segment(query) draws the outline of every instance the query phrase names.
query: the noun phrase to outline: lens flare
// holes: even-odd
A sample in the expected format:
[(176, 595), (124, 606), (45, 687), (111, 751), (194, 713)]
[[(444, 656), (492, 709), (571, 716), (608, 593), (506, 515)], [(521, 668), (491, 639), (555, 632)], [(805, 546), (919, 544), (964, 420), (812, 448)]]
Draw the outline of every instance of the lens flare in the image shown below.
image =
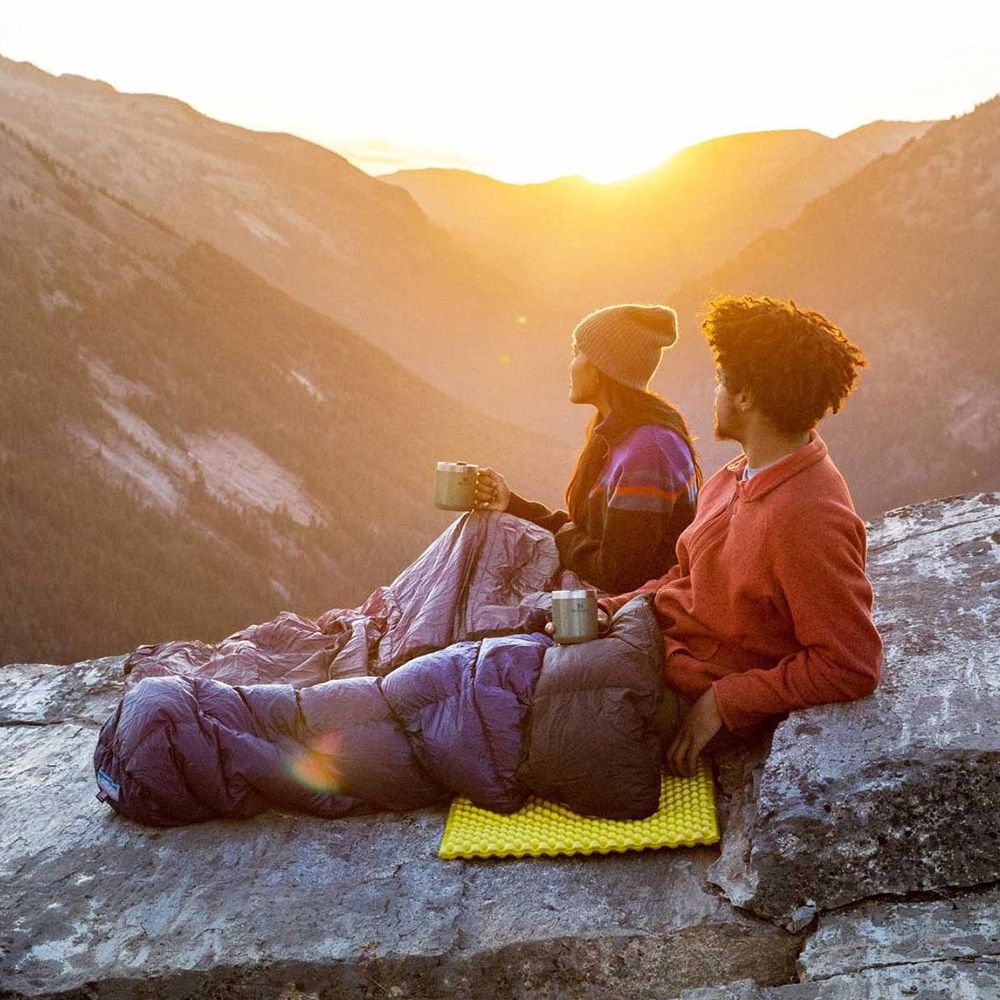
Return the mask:
[(336, 733), (329, 733), (316, 738), (289, 760), (288, 769), (290, 776), (304, 786), (318, 792), (327, 793), (336, 793), (340, 791), (342, 782), (342, 775), (337, 765), (337, 759), (340, 741)]

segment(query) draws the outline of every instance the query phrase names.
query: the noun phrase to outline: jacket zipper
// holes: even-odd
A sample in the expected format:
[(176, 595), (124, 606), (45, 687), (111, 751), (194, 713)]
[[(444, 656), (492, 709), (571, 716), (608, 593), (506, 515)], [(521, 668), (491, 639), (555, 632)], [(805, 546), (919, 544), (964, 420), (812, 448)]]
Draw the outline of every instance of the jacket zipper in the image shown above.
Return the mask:
[(739, 481), (736, 481), (732, 495), (725, 505), (708, 520), (701, 527), (696, 534), (692, 535), (688, 543), (689, 552), (694, 547), (696, 542), (701, 538), (717, 523), (721, 523), (728, 513), (730, 521), (735, 515), (734, 507), (739, 495)]
[(735, 517), (737, 512), (736, 503), (740, 496), (740, 481), (737, 481), (731, 498), (725, 510), (729, 512), (730, 521)]

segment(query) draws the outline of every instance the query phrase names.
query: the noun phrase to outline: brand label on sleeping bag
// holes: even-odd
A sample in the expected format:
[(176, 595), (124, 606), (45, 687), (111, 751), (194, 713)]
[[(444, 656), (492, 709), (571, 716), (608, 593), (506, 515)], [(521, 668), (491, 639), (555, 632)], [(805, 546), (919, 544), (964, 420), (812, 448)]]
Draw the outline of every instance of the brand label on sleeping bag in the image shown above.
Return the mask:
[(98, 798), (102, 799), (106, 798), (110, 798), (117, 801), (119, 797), (120, 786), (107, 774), (102, 770), (98, 770), (97, 775), (97, 781), (100, 791)]

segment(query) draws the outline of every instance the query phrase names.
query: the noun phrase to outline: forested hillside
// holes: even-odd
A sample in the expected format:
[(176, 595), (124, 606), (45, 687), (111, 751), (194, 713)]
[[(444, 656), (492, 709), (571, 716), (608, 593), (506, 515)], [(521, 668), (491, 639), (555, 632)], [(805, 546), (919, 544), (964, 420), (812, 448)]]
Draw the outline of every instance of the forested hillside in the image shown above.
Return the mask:
[(122, 201), (98, 190), (7, 127), (0, 134), (0, 305), (3, 311), (4, 364), (0, 370), (0, 528), (5, 541), (0, 586), (0, 661), (72, 659), (131, 648), (141, 642), (185, 636), (213, 639), (285, 608), (313, 615), (331, 606), (350, 606), (393, 575), (450, 521), (432, 506), (433, 466), (438, 458), (463, 458), (502, 467), (528, 491), (556, 501), (570, 457), (545, 443), (456, 404), (357, 336), (274, 289), (236, 262), (205, 244), (192, 244)]

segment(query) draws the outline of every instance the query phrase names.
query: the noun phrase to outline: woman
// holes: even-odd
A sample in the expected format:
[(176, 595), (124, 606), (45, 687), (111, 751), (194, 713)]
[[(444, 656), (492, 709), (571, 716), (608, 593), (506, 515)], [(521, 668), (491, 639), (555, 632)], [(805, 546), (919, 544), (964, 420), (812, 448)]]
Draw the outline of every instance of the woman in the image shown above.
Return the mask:
[(577, 326), (573, 336), (573, 360), (570, 367), (570, 403), (594, 405), (596, 410), (566, 494), (568, 511), (553, 511), (541, 503), (529, 502), (510, 490), (505, 477), (490, 468), (480, 472), (476, 505), (481, 509), (504, 511), (553, 531), (562, 566), (601, 590), (613, 593), (629, 591), (665, 573), (676, 561), (675, 540), (693, 518), (701, 474), (689, 431), (679, 411), (647, 387), (665, 350), (676, 341), (676, 314), (665, 306), (616, 305), (591, 313)]
[(333, 608), (315, 620), (286, 612), (271, 621), (251, 626), (213, 645), (187, 640), (140, 647), (126, 660), (125, 671), (130, 683), (163, 674), (191, 674), (241, 685), (284, 682), (300, 688), (337, 678), (388, 674), (415, 657), (465, 639), (539, 631), (548, 617), (549, 590), (579, 587), (582, 580), (613, 594), (623, 593), (664, 574), (675, 561), (675, 540), (692, 518), (701, 475), (684, 420), (674, 408), (646, 388), (664, 350), (676, 341), (676, 313), (664, 306), (617, 305), (588, 315), (574, 331), (574, 357), (571, 367), (571, 401), (595, 406), (597, 410), (567, 492), (568, 512), (554, 511), (513, 494), (501, 474), (484, 468), (477, 487), (477, 510), (456, 520), (414, 562), (357, 608)]
[(357, 609), (328, 611), (317, 623), (291, 614), (246, 630), (213, 647), (187, 642), (140, 648), (126, 662), (131, 681), (120, 705), (101, 730), (94, 758), (99, 797), (125, 816), (154, 825), (174, 825), (221, 817), (246, 817), (276, 805), (334, 817), (356, 808), (412, 809), (458, 794), (487, 809), (510, 813), (531, 793), (562, 802), (574, 811), (616, 819), (641, 818), (656, 810), (660, 789), (660, 708), (665, 702), (661, 629), (652, 608), (641, 598), (624, 607), (602, 641), (561, 648), (539, 630), (548, 586), (577, 576), (616, 594), (663, 574), (674, 561), (674, 541), (692, 517), (701, 475), (684, 421), (673, 407), (646, 389), (664, 350), (676, 341), (676, 315), (666, 307), (625, 305), (600, 310), (584, 319), (575, 331), (570, 400), (595, 406), (596, 412), (567, 492), (568, 512), (554, 512), (513, 495), (501, 474), (484, 469), (477, 489), (479, 511), (458, 518), (411, 566)]

